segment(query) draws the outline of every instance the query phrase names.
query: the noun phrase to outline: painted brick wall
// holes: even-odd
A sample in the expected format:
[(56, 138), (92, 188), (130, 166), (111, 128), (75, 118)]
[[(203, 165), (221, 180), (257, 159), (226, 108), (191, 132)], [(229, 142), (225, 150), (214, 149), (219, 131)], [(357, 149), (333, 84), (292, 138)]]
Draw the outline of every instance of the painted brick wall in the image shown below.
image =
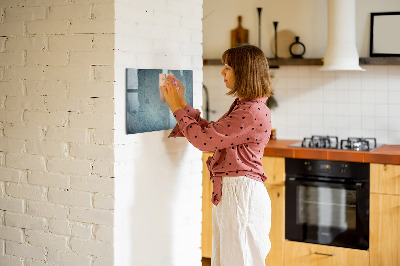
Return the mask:
[(116, 15), (115, 66), (115, 165), (114, 169), (116, 178), (115, 191), (116, 204), (115, 215), (115, 265), (157, 265), (172, 266), (201, 265), (201, 191), (202, 171), (201, 152), (189, 145), (186, 139), (167, 139), (170, 130), (132, 135), (126, 135), (125, 122), (125, 68), (151, 68), (184, 69), (193, 70), (194, 87), (194, 107), (199, 108), (202, 104), (202, 0), (157, 0), (153, 1), (141, 0), (116, 0), (115, 11)]
[(114, 112), (114, 50), (114, 0), (1, 0), (0, 6), (0, 265), (113, 265), (114, 172), (113, 168), (114, 156), (113, 142)]

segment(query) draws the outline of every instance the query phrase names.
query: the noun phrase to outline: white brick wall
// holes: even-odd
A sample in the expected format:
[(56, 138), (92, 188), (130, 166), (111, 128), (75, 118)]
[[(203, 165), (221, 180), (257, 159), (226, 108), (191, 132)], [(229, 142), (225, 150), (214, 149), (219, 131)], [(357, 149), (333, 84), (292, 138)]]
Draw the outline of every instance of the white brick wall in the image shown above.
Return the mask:
[(168, 139), (169, 130), (142, 134), (126, 135), (125, 122), (125, 68), (158, 69), (162, 68), (173, 69), (186, 69), (193, 70), (194, 88), (194, 108), (200, 108), (202, 104), (202, 22), (202, 0), (179, 0), (175, 1), (163, 0), (150, 1), (144, 0), (116, 0), (115, 52), (115, 115), (114, 119), (115, 135), (115, 159), (114, 172), (116, 184), (115, 191), (115, 233), (114, 237), (115, 247), (114, 265), (136, 265), (201, 265), (201, 187), (202, 175), (201, 152), (192, 147), (185, 139)]
[(63, 265), (83, 265), (87, 266), (91, 265), (92, 258), (88, 255), (86, 255), (79, 253), (69, 252), (65, 252), (54, 250), (49, 250), (48, 255), (48, 261), (51, 263)]
[(113, 253), (114, 173), (113, 167), (114, 157), (113, 117), (114, 109), (114, 0), (1, 0), (0, 5), (0, 102), (0, 265), (112, 265)]
[(49, 202), (39, 201), (28, 201), (26, 204), (26, 213), (33, 216), (48, 218), (54, 218), (65, 219), (68, 217), (69, 211), (69, 207), (64, 205), (48, 203)]
[(44, 261), (46, 257), (46, 249), (43, 247), (34, 246), (27, 243), (25, 243), (21, 244), (13, 241), (6, 241), (5, 246), (5, 254), (8, 255), (16, 257), (16, 258), (20, 257), (28, 259), (34, 259), (38, 261)]
[(15, 228), (11, 227), (0, 226), (0, 238), (6, 240), (13, 241), (18, 243), (22, 243), (24, 235), (22, 229)]
[(36, 230), (42, 230), (42, 231), (48, 228), (48, 223), (50, 222), (46, 219), (42, 217), (33, 216), (24, 214), (20, 214), (11, 212), (7, 212), (5, 215), (5, 225), (8, 226), (16, 228), (20, 228)]
[[(167, 139), (168, 131), (156, 132), (127, 136), (125, 132), (125, 67), (149, 68), (192, 69), (194, 76), (194, 107), (201, 107), (202, 59), (202, 0), (180, 1), (159, 0), (155, 1), (99, 0), (1, 0), (0, 5), (0, 138), (0, 261), (6, 265), (113, 265), (142, 265), (147, 258), (152, 257), (151, 265), (201, 265), (200, 240), (201, 206), (201, 153), (193, 148), (183, 139)], [(113, 176), (119, 181), (116, 195)], [(187, 204), (191, 204), (191, 214), (187, 213)], [(114, 257), (114, 243), (118, 254)], [(114, 226), (119, 234), (114, 237)], [(157, 228), (157, 235), (152, 228)]]
[(67, 236), (52, 234), (53, 233), (42, 232), (34, 230), (25, 230), (26, 240), (27, 243), (32, 245), (46, 248), (50, 249), (61, 250), (65, 250), (69, 247), (67, 247), (68, 243), (68, 238)]

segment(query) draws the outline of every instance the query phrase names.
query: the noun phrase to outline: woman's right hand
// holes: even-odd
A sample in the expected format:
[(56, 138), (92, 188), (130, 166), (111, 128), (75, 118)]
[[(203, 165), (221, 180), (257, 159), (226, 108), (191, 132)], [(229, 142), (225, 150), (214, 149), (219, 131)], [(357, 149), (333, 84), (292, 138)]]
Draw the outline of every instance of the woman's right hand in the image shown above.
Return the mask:
[(187, 103), (185, 99), (185, 89), (183, 85), (180, 80), (179, 80), (173, 76), (168, 76), (168, 80), (169, 78), (171, 82), (176, 82), (176, 87), (178, 87), (178, 94), (180, 105), (184, 108), (186, 107)]

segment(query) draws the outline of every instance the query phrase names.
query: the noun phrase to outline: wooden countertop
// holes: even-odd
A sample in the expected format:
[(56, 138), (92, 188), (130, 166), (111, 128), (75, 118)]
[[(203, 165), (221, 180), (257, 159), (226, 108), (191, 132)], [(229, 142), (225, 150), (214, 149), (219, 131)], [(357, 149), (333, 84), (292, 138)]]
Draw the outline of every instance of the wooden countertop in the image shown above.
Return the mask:
[(291, 158), (311, 159), (322, 160), (347, 161), (358, 162), (392, 164), (400, 164), (400, 145), (383, 145), (369, 152), (363, 151), (341, 150), (311, 148), (291, 147), (289, 145), (302, 141), (300, 140), (270, 140), (264, 151), (264, 156), (271, 156)]

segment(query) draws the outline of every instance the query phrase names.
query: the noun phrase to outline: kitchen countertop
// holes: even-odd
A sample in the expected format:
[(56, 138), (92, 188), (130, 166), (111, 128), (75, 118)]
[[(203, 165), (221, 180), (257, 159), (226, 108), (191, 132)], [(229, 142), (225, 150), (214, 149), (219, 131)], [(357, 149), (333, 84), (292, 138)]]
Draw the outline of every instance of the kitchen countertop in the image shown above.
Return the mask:
[(264, 156), (270, 156), (292, 158), (326, 160), (372, 163), (396, 164), (400, 164), (400, 145), (383, 145), (371, 151), (360, 151), (344, 150), (328, 149), (312, 148), (290, 147), (289, 145), (302, 141), (300, 140), (277, 140), (270, 140), (264, 151)]

